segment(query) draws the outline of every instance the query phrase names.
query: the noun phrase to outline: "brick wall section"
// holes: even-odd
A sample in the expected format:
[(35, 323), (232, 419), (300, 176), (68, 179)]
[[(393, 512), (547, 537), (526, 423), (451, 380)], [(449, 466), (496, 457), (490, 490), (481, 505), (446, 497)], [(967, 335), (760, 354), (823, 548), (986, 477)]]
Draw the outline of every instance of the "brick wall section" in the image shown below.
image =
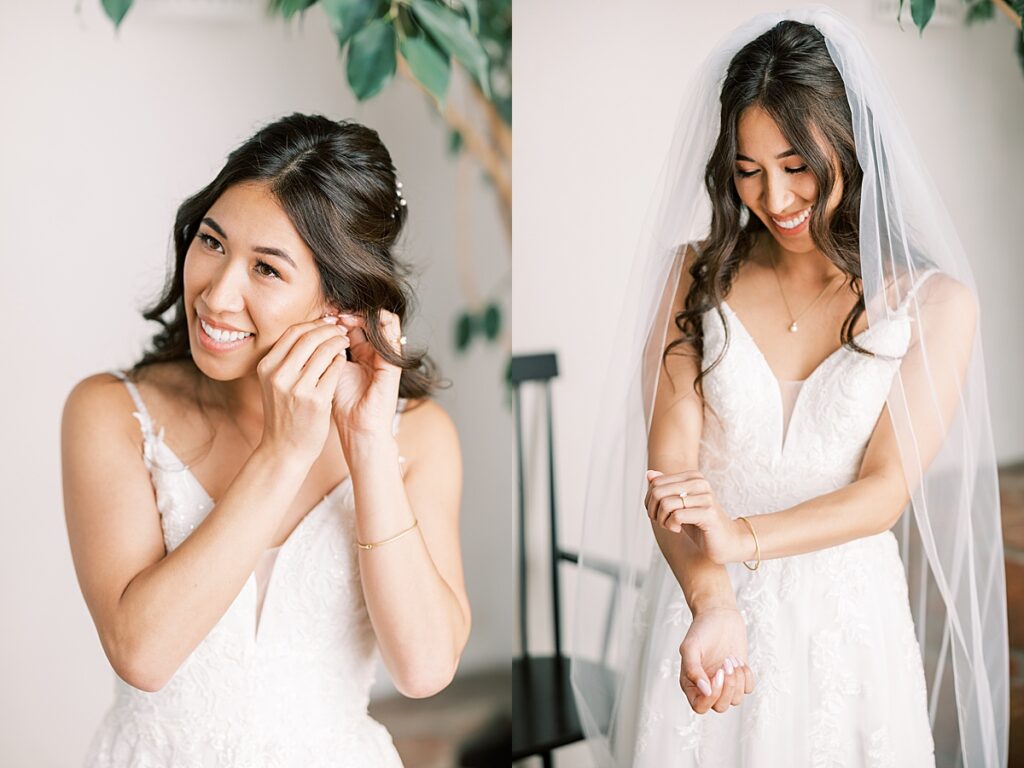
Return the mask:
[(1024, 462), (1000, 468), (999, 473), (1005, 555), (1010, 655), (1010, 733), (1009, 766), (1024, 766)]

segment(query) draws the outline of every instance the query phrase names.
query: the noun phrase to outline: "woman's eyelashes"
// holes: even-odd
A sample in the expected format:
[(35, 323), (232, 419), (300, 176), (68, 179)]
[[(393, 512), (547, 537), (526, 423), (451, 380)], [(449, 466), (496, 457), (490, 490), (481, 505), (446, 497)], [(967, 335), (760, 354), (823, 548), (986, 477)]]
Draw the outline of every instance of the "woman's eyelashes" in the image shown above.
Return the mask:
[(280, 279), (280, 275), (278, 271), (265, 262), (257, 259), (256, 266), (257, 269), (261, 268), (265, 268), (270, 271), (267, 273), (261, 272), (260, 274), (267, 277), (271, 277), (276, 279)]
[[(748, 178), (760, 172), (758, 170), (748, 171), (744, 171), (740, 169), (736, 169), (736, 173), (739, 177)], [(787, 173), (795, 174), (805, 172), (809, 168), (805, 165), (795, 168), (787, 168), (785, 169)]]
[(213, 250), (218, 250), (218, 252), (224, 252), (221, 250), (216, 247), (222, 245), (215, 238), (199, 231), (196, 236), (203, 245)]
[[(215, 238), (205, 233), (199, 232), (196, 236), (204, 246), (219, 253), (223, 253), (221, 243)], [(258, 272), (261, 276), (280, 279), (280, 273), (274, 268), (262, 260), (257, 260), (255, 268), (258, 270), (264, 268), (270, 272)]]

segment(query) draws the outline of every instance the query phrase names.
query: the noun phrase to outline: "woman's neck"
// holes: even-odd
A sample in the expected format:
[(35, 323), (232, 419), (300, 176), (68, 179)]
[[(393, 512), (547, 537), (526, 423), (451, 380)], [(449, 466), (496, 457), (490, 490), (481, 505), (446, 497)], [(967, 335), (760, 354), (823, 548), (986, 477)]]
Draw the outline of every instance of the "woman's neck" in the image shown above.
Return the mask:
[(817, 248), (806, 252), (793, 252), (782, 247), (771, 235), (761, 238), (752, 250), (752, 256), (767, 269), (775, 269), (782, 282), (800, 285), (823, 285), (834, 280), (843, 273), (836, 265)]
[(204, 398), (210, 406), (241, 426), (247, 435), (260, 434), (264, 421), (262, 390), (257, 374), (253, 373), (233, 380), (224, 381), (216, 380), (197, 370), (203, 388)]

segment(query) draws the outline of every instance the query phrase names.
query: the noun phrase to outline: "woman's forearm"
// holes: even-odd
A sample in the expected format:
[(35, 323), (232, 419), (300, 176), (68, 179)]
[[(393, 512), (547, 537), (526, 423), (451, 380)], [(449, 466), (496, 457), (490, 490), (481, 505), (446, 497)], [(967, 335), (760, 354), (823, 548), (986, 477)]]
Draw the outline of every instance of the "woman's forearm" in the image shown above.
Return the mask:
[[(422, 528), (418, 527), (397, 540), (372, 549), (359, 548), (360, 575), (366, 604), (385, 665), (400, 692), (411, 697), (429, 696), (444, 688), (453, 677), (469, 631), (468, 621), (452, 589), (441, 575), (429, 551)], [(353, 476), (358, 541), (365, 543), (381, 542), (409, 528), (416, 519), (406, 494), (398, 461), (398, 445), (391, 436), (373, 442), (345, 448)]]
[[(772, 513), (748, 517), (755, 531), (761, 559), (771, 559), (801, 554), (831, 547), (888, 530), (896, 523), (907, 502), (906, 486), (897, 479), (888, 479), (879, 475), (870, 475), (826, 494), (811, 498), (792, 507)], [(753, 560), (755, 556), (754, 539), (742, 521), (736, 520), (737, 534), (745, 544), (746, 550), (740, 558)]]
[(691, 612), (695, 614), (700, 610), (715, 607), (736, 607), (735, 592), (725, 567), (710, 560), (685, 532), (675, 533), (664, 528), (654, 521), (652, 528), (659, 547), (682, 590)]
[[(652, 529), (659, 547), (682, 590), (688, 605), (693, 613), (705, 608), (718, 607), (736, 607), (734, 589), (725, 567), (712, 561), (685, 531), (677, 533), (662, 527), (656, 520), (652, 520)], [(651, 456), (649, 460), (653, 469), (668, 474), (699, 466), (696, 456), (674, 456), (661, 454)]]
[(290, 458), (262, 445), (248, 459), (216, 506), (185, 540), (169, 554), (136, 575), (121, 594), (111, 642), (111, 662), (117, 672), (127, 683), (144, 690), (159, 691), (227, 611), (249, 578), (261, 553), (267, 548), (308, 473), (309, 463)]

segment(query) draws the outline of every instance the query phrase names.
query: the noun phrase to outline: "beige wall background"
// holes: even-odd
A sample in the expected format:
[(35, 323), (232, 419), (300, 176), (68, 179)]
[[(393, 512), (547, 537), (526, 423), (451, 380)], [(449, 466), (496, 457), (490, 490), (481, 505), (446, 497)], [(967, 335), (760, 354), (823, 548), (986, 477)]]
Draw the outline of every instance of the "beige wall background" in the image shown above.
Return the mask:
[[(609, 2), (520, 0), (515, 6), (515, 154), (513, 347), (516, 354), (554, 349), (562, 371), (554, 386), (560, 541), (570, 548), (578, 542), (586, 479), (587, 447), (596, 422), (603, 375), (614, 352), (609, 346), (622, 310), (620, 292), (627, 279), (645, 213), (670, 142), (684, 85), (718, 40), (755, 13), (806, 4), (741, 0), (725, 3), (654, 0)], [(1024, 413), (1019, 396), (1024, 364), (1020, 341), (1024, 318), (1019, 290), (1024, 281), (1024, 257), (1018, 240), (1024, 156), (1020, 138), (1024, 117), (1024, 77), (1012, 52), (1014, 30), (1003, 17), (972, 28), (938, 18), (949, 14), (959, 20), (962, 4), (940, 0), (936, 18), (920, 38), (905, 9), (902, 31), (894, 24), (896, 1), (840, 0), (829, 3), (857, 24), (881, 64), (971, 259), (982, 302), (981, 319), (997, 455), (1004, 463), (1024, 458)], [(543, 456), (538, 456), (531, 490), (530, 553), (531, 644), (538, 649), (551, 648), (543, 497), (538, 493)], [(572, 633), (572, 568), (565, 568), (563, 626)], [(558, 765), (588, 765), (577, 747), (558, 752)]]
[[(92, 373), (134, 362), (152, 331), (138, 311), (162, 286), (174, 213), (179, 202), (212, 179), (231, 149), (263, 123), (296, 110), (356, 119), (378, 129), (394, 158), (411, 209), (403, 249), (418, 271), (418, 312), (407, 333), (414, 344), (426, 343), (453, 386), (438, 397), (459, 427), (465, 466), (462, 523), (464, 559), (475, 624), (460, 671), (505, 663), (511, 654), (511, 599), (514, 486), (511, 419), (502, 381), (506, 351), (476, 344), (464, 355), (454, 354), (451, 329), (461, 300), (455, 272), (455, 162), (447, 153), (447, 129), (415, 87), (398, 81), (370, 103), (356, 104), (344, 80), (344, 66), (324, 14), (315, 7), (301, 23), (262, 19), (262, 3), (174, 3), (185, 15), (162, 15), (146, 0), (139, 0), (116, 36), (97, 0), (73, 2), (0, 3), (0, 250), (5, 271), (0, 282), (0, 326), (5, 359), (0, 391), (6, 410), (0, 434), (4, 536), (0, 551), (0, 680), (0, 763), (13, 766), (71, 766), (80, 764), (89, 737), (112, 699), (112, 677), (75, 579), (66, 537), (60, 482), (59, 425), (64, 398), (75, 382)], [(489, 186), (473, 173), (471, 200), (476, 271), (483, 291), (508, 278), (508, 247)], [(233, 7), (222, 20), (191, 16), (187, 8)], [(382, 666), (375, 694), (393, 692)]]

